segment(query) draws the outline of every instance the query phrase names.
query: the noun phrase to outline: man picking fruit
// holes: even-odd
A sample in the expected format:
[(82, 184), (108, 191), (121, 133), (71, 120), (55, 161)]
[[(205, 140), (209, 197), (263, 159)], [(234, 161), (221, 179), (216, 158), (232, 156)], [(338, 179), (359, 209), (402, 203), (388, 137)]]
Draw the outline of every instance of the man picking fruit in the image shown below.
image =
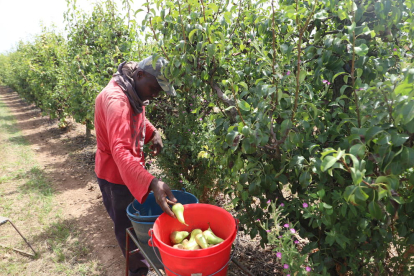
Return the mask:
[[(174, 88), (162, 74), (162, 70), (168, 62), (164, 58), (159, 58), (154, 62), (151, 56), (139, 62), (128, 61), (120, 64), (117, 72), (106, 86), (98, 95), (95, 101), (95, 124), (97, 144), (97, 150), (95, 158), (95, 171), (102, 194), (103, 202), (107, 211), (114, 223), (115, 234), (122, 251), (125, 257), (126, 237), (126, 229), (132, 226), (125, 209), (136, 198), (141, 204), (145, 201), (150, 191), (154, 192), (155, 199), (165, 213), (173, 217), (175, 216), (167, 205), (177, 201), (167, 184), (151, 175), (144, 167), (145, 161), (143, 149), (144, 144), (152, 142), (151, 148), (154, 156), (159, 154), (163, 146), (161, 136), (152, 124), (145, 118), (145, 107), (163, 91), (170, 95), (176, 95)], [(148, 274), (149, 265), (144, 257), (139, 253), (130, 256), (130, 275), (139, 276)], [(130, 245), (131, 250), (136, 248), (132, 241)], [(172, 200), (167, 202), (167, 197)]]

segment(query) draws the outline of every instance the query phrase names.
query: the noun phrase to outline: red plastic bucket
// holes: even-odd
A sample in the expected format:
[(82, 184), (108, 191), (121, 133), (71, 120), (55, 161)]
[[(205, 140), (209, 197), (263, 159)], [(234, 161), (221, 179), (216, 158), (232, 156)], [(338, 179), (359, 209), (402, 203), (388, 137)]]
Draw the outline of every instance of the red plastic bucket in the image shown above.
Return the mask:
[[(176, 219), (171, 217), (164, 213), (157, 218), (152, 229), (149, 232), (150, 237), (149, 244), (158, 247), (165, 270), (168, 275), (195, 276), (205, 276), (210, 275), (225, 276), (227, 271), (227, 267), (230, 257), (231, 247), (237, 235), (237, 224), (235, 218), (228, 212), (222, 208), (213, 205), (197, 203), (199, 204), (188, 204), (184, 205), (184, 218), (188, 226), (182, 224)], [(186, 231), (190, 232), (194, 229), (198, 228), (204, 231), (208, 229), (209, 223), (212, 230), (216, 235), (225, 240), (222, 243), (205, 249), (193, 250), (186, 250), (173, 248), (170, 239), (170, 234), (174, 231)]]

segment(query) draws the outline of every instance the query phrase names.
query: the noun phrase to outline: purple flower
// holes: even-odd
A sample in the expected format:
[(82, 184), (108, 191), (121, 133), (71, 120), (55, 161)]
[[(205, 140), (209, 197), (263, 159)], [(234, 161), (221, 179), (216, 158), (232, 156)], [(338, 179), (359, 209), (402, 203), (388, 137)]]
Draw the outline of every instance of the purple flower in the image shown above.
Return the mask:
[(202, 118), (199, 118), (200, 121), (202, 121)]
[(284, 203), (282, 203), (281, 202), (280, 207), (284, 207)]
[(194, 94), (192, 97), (193, 98), (195, 98)]
[(259, 222), (261, 220), (259, 219), (255, 220)]
[(394, 48), (393, 51), (397, 51), (397, 48)]
[(324, 83), (325, 83), (329, 82), (326, 80), (321, 81)]
[(291, 233), (294, 233), (292, 234), (296, 233), (296, 230), (294, 228), (292, 228), (290, 229)]
[(190, 106), (194, 105), (190, 103)]
[(288, 276), (292, 276), (289, 274), (285, 275)]
[(181, 180), (178, 182), (182, 183), (184, 181)]
[(297, 240), (294, 241), (295, 244), (299, 244), (299, 241)]
[(285, 264), (283, 265), (284, 269), (288, 269), (289, 267), (289, 265), (287, 264)]
[(304, 203), (302, 204), (303, 208), (307, 208), (308, 206), (308, 204), (306, 203)]
[(271, 202), (271, 200), (269, 200), (268, 199), (267, 204), (270, 204)]
[(311, 268), (307, 266), (306, 265), (306, 269), (305, 267), (306, 271), (310, 272), (311, 270)]
[(360, 88), (359, 90), (362, 91), (360, 90), (364, 90), (364, 88)]
[(277, 258), (282, 258), (282, 253), (281, 252), (277, 252), (276, 254)]
[(285, 229), (286, 228), (289, 228), (289, 224), (284, 224)]
[(184, 110), (182, 113), (186, 113)]
[(291, 73), (291, 71), (287, 71), (286, 75), (290, 75)]
[(267, 233), (270, 233), (272, 231), (270, 230), (266, 230)]
[(283, 236), (279, 236), (280, 240), (282, 237)]

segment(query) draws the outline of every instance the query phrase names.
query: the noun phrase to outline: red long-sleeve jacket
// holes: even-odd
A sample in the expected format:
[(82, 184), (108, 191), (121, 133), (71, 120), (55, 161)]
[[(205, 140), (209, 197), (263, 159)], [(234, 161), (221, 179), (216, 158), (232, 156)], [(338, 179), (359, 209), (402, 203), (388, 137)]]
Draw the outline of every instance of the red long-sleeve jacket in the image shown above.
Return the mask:
[(98, 178), (104, 179), (112, 183), (126, 185), (132, 194), (140, 203), (144, 202), (148, 195), (149, 191), (149, 186), (154, 176), (147, 171), (144, 166), (145, 164), (143, 149), (144, 144), (150, 141), (153, 135), (155, 128), (145, 117), (145, 107), (143, 107), (143, 112), (134, 116), (128, 98), (117, 83), (112, 79), (104, 89), (100, 92), (95, 101), (95, 124), (97, 144), (97, 150), (95, 158), (95, 172)]

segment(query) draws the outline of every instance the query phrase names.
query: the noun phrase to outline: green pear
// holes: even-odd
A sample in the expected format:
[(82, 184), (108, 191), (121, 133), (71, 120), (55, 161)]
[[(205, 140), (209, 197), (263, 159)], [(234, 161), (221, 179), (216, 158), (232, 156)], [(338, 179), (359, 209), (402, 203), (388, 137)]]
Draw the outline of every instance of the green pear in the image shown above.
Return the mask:
[(189, 240), (185, 239), (182, 243), (183, 247), (183, 249), (192, 250), (200, 249), (200, 248), (196, 241), (194, 240)]
[(195, 239), (197, 243), (200, 247), (204, 249), (205, 248), (209, 248), (208, 243), (206, 239), (202, 233), (200, 233), (196, 235)]
[(181, 203), (177, 203), (172, 206), (172, 210), (179, 222), (188, 226), (189, 225), (185, 223), (183, 212), (184, 214), (184, 207)]
[(170, 235), (170, 239), (173, 244), (178, 244), (182, 242), (189, 234), (189, 232), (185, 231), (173, 231)]
[(190, 238), (188, 242), (183, 242), (183, 245), (185, 249), (191, 250), (200, 249), (200, 247), (197, 242), (195, 238), (197, 234), (203, 233), (204, 232), (200, 229), (193, 229), (191, 233)]
[(195, 236), (198, 234), (204, 232), (200, 229), (193, 229), (190, 236), (190, 240), (193, 239), (195, 239)]
[(182, 249), (184, 249), (183, 245), (179, 243), (180, 244), (177, 244), (173, 245), (173, 248)]
[(218, 244), (224, 241), (224, 240), (219, 237), (216, 236), (212, 230), (209, 223), (209, 228), (203, 232), (203, 234), (209, 244)]

